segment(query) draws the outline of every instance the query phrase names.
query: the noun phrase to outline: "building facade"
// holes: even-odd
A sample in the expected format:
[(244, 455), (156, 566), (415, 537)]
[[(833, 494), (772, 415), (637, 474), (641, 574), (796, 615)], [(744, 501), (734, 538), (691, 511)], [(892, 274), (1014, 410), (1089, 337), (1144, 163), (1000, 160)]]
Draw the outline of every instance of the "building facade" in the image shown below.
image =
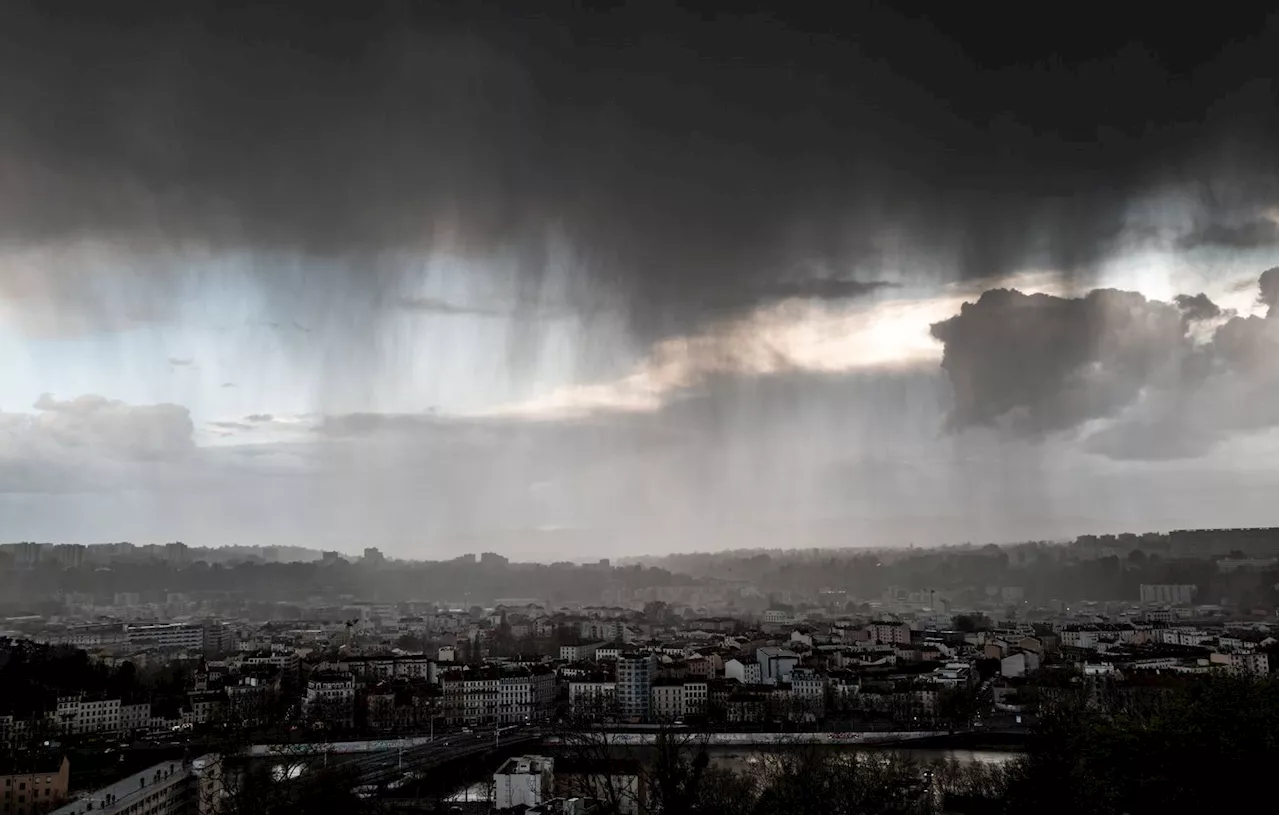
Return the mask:
[(35, 757), (28, 759), (19, 754), (9, 761), (0, 759), (0, 812), (12, 815), (42, 815), (63, 803), (67, 797), (69, 782), (69, 762), (67, 758)]
[(632, 652), (621, 655), (617, 662), (616, 696), (619, 713), (624, 719), (646, 720), (650, 717), (651, 707), (651, 689), (657, 673), (657, 660), (652, 654)]

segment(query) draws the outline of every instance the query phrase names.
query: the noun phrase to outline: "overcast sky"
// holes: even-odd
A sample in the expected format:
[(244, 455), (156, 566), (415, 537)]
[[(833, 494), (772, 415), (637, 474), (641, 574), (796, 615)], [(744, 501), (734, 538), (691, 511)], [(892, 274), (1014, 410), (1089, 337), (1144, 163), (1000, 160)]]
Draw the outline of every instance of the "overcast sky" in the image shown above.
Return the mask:
[(538, 16), (504, 17), (496, 3), (435, 11), (431, 3), (273, 4), (272, 10), (232, 14), (209, 3), (28, 3), (0, 0), (0, 540), (287, 544), (433, 558), (486, 549), (541, 560), (729, 547), (983, 542), (1070, 537), (1085, 532), (1277, 524), (1277, 28), (1274, 13), (1214, 8), (1129, 20), (1111, 7), (1105, 31), (1080, 7), (1056, 20), (949, 10), (929, 21), (849, 4), (836, 19), (805, 11), (733, 16), (648, 1), (590, 13), (542, 2)]

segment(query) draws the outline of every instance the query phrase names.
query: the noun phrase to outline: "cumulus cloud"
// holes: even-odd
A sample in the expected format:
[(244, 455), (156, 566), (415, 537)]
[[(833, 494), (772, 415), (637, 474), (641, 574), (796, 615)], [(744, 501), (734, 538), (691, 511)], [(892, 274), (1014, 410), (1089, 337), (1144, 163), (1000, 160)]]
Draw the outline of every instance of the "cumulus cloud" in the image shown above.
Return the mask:
[(34, 412), (0, 412), (0, 493), (61, 493), (83, 491), (109, 491), (152, 484), (147, 473), (188, 462), (196, 451), (192, 423), (186, 408), (173, 404), (131, 405), (94, 394), (61, 401), (46, 393), (33, 404)]
[[(1277, 321), (1271, 309), (1266, 317), (1234, 315), (1217, 327), (1203, 344), (1188, 332), (1187, 321), (1221, 317), (1221, 310), (1204, 295), (1177, 298), (1176, 306), (1129, 292), (1098, 289), (1079, 299), (1002, 290), (985, 292), (975, 303), (966, 303), (959, 315), (933, 325), (932, 334), (944, 344), (943, 368), (952, 386), (954, 405), (948, 417), (949, 428), (997, 427), (1014, 435), (1039, 437), (1089, 426), (1096, 428), (1085, 437), (1086, 450), (1116, 458), (1169, 459), (1201, 455), (1231, 433), (1275, 427), (1277, 420)], [(1274, 270), (1267, 270), (1258, 281), (1262, 302), (1267, 303), (1267, 287), (1274, 284)]]
[(44, 437), (65, 448), (78, 448), (136, 460), (165, 459), (188, 454), (193, 448), (192, 432), (194, 428), (187, 408), (175, 404), (133, 405), (96, 395), (85, 395), (61, 402), (46, 392), (32, 406), (38, 411), (28, 424), (29, 432)]
[(948, 420), (949, 427), (989, 426), (1006, 420), (1016, 432), (1035, 435), (1071, 428), (1088, 419), (1110, 416), (1134, 400), (1148, 382), (1175, 372), (1186, 333), (1179, 309), (1132, 292), (1098, 289), (1081, 298), (1069, 299), (1042, 294), (1026, 295), (1012, 289), (985, 292), (976, 302), (964, 304), (959, 315), (932, 325), (931, 334), (945, 346), (942, 364), (953, 386), (955, 403)]

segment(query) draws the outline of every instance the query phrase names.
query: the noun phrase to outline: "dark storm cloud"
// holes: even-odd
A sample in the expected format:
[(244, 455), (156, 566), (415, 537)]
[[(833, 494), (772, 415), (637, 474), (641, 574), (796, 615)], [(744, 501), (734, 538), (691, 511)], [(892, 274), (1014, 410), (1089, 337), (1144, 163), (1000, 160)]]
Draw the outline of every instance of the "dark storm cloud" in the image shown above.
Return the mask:
[(1215, 304), (1203, 292), (1196, 295), (1179, 294), (1175, 296), (1174, 301), (1177, 306), (1183, 313), (1188, 320), (1193, 321), (1207, 320), (1215, 318), (1221, 315), (1222, 309)]
[[(996, 289), (963, 306), (960, 315), (932, 325), (931, 334), (945, 345), (942, 366), (953, 388), (953, 406), (947, 421), (952, 430), (994, 426), (1016, 435), (1037, 437), (1078, 428), (1091, 420), (1118, 419), (1086, 440), (1086, 449), (1116, 458), (1169, 459), (1200, 455), (1233, 432), (1263, 429), (1277, 425), (1278, 322), (1273, 308), (1266, 318), (1234, 316), (1216, 328), (1208, 343), (1196, 344), (1186, 327), (1193, 313), (1218, 316), (1222, 311), (1203, 295), (1179, 299), (1178, 306), (1115, 290), (1097, 290), (1075, 299)], [(1266, 303), (1268, 285), (1274, 285), (1275, 270), (1267, 270), (1258, 279), (1261, 300)]]
[(1232, 249), (1249, 249), (1265, 247), (1276, 247), (1280, 236), (1280, 232), (1276, 221), (1264, 218), (1237, 225), (1219, 224), (1211, 224), (1195, 230), (1181, 237), (1178, 242), (1180, 248), (1189, 249), (1205, 246)]
[[(282, 304), (315, 287), (365, 317), (400, 306), (406, 267), (387, 258), (444, 245), (462, 253), (514, 252), (522, 285), (536, 291), (548, 273), (547, 234), (561, 234), (588, 277), (572, 298), (614, 297), (638, 332), (663, 335), (725, 308), (725, 292), (741, 290), (746, 298), (845, 295), (837, 283), (864, 266), (946, 275), (995, 276), (1025, 265), (1080, 271), (1123, 244), (1126, 207), (1169, 178), (1199, 190), (1208, 221), (1196, 229), (1222, 243), (1215, 226), (1275, 202), (1274, 85), (1257, 66), (1275, 50), (1275, 24), (1266, 11), (1196, 20), (1197, 43), (1186, 43), (1178, 15), (1137, 25), (1117, 14), (1103, 35), (1065, 20), (1008, 38), (978, 12), (939, 12), (930, 24), (862, 6), (822, 20), (801, 9), (764, 15), (696, 15), (651, 2), (605, 13), (564, 12), (561, 4), (540, 4), (538, 13), (509, 18), (485, 4), (438, 8), (427, 3), (291, 4), (237, 11), (221, 3), (6, 4), (0, 15), (0, 175), (8, 192), (0, 202), (0, 236), (26, 242), (101, 234), (139, 249), (187, 242), (320, 259), (295, 274), (264, 266), (258, 280)], [(827, 282), (790, 282), (795, 268), (819, 268)], [(1100, 47), (1080, 52), (1072, 43), (1101, 37)]]
[(1259, 302), (1268, 306), (1268, 317), (1274, 316), (1277, 305), (1277, 277), (1280, 267), (1273, 267), (1262, 273), (1259, 282)]

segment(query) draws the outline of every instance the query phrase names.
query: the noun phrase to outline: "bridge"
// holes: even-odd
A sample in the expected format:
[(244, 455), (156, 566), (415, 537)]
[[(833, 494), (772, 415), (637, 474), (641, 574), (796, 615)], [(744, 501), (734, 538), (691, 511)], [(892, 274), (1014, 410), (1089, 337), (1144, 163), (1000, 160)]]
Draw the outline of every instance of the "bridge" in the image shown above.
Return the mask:
[[(691, 731), (675, 731), (683, 736), (700, 742), (704, 740), (708, 746), (740, 747), (748, 746), (781, 747), (806, 744), (882, 746), (949, 735), (946, 731), (875, 731), (821, 732), (715, 732), (707, 734)], [(655, 744), (659, 735), (655, 732), (608, 732), (593, 735), (602, 744), (622, 746), (642, 746)], [(580, 738), (565, 739), (555, 735), (548, 735), (541, 740), (543, 744), (553, 746), (566, 742), (581, 743)]]
[(511, 728), (500, 732), (456, 733), (445, 736), (322, 743), (272, 744), (251, 745), (244, 753), (245, 757), (274, 763), (272, 771), (277, 780), (295, 779), (320, 763), (358, 771), (360, 788), (394, 787), (424, 777), (426, 771), (452, 761), (539, 743), (545, 736), (540, 730)]

